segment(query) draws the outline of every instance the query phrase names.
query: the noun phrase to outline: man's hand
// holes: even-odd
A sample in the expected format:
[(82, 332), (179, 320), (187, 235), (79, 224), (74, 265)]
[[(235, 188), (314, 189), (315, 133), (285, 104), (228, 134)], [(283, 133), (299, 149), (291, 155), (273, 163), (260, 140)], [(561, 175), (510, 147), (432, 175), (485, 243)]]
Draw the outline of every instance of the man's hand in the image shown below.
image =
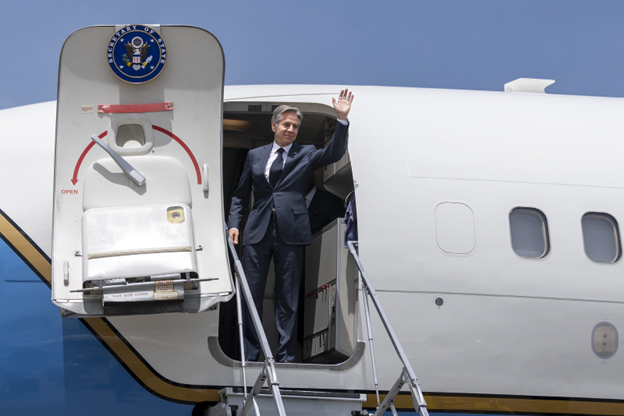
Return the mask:
[(235, 229), (230, 229), (229, 231), (229, 235), (231, 240), (234, 245), (238, 245), (239, 230)]
[(336, 110), (338, 119), (346, 121), (351, 108), (351, 103), (353, 102), (354, 96), (348, 89), (343, 89), (340, 93), (338, 100), (332, 97), (332, 102), (335, 110)]

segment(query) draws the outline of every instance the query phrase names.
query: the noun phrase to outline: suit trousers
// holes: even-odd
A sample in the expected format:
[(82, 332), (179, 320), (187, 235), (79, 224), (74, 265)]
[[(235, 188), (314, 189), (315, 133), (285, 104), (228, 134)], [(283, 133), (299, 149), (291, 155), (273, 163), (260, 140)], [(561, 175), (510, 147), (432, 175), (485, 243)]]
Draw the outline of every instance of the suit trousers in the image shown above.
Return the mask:
[[(278, 335), (278, 346), (275, 358), (276, 362), (293, 362), (295, 358), (296, 347), (297, 313), (302, 270), (304, 245), (286, 245), (280, 237), (277, 222), (273, 213), (266, 232), (262, 240), (256, 244), (244, 246), (242, 258), (243, 267), (258, 314), (262, 319), (263, 303), (267, 276), (270, 265), (271, 257), (274, 261), (275, 279), (275, 316)], [(245, 358), (249, 361), (257, 361), (261, 349), (259, 339), (252, 322), (246, 302), (243, 302), (244, 320)]]

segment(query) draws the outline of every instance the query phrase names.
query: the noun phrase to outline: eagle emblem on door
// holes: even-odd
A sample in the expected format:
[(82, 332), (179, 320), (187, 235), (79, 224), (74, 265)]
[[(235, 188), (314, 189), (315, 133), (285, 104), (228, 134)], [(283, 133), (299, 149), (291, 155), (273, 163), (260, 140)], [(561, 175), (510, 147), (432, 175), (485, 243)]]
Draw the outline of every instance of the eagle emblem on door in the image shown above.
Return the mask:
[(107, 47), (107, 59), (112, 72), (121, 80), (129, 83), (140, 84), (148, 82), (159, 76), (166, 64), (167, 52), (164, 40), (158, 31), (154, 28), (142, 25), (129, 25), (118, 30), (109, 41)]
[(123, 60), (126, 65), (137, 71), (144, 69), (153, 59), (152, 55), (148, 56), (149, 50), (151, 45), (144, 42), (142, 38), (136, 35), (130, 42), (125, 43), (125, 46), (127, 53), (123, 55)]

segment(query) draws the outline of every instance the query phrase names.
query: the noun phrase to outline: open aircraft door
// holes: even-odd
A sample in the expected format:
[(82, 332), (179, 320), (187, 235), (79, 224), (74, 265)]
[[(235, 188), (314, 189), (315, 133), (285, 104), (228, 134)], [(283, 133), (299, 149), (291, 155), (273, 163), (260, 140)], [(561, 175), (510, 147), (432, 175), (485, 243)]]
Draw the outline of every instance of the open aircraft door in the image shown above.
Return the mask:
[(231, 298), (233, 290), (226, 248), (221, 182), (224, 57), (218, 39), (204, 30), (192, 27), (131, 25), (90, 27), (76, 32), (67, 39), (60, 58), (56, 141), (52, 270), (52, 301), (66, 313), (93, 316), (174, 312), (200, 312)]

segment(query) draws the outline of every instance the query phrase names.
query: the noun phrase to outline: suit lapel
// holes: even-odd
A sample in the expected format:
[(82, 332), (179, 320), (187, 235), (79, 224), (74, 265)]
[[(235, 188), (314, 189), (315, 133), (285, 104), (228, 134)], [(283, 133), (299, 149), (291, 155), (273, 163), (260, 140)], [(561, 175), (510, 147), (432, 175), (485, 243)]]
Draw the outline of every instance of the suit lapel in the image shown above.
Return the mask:
[(298, 143), (294, 142), (288, 154), (282, 173), (275, 187), (279, 186), (289, 172), (292, 168), (294, 159), (300, 151), (301, 147)]

